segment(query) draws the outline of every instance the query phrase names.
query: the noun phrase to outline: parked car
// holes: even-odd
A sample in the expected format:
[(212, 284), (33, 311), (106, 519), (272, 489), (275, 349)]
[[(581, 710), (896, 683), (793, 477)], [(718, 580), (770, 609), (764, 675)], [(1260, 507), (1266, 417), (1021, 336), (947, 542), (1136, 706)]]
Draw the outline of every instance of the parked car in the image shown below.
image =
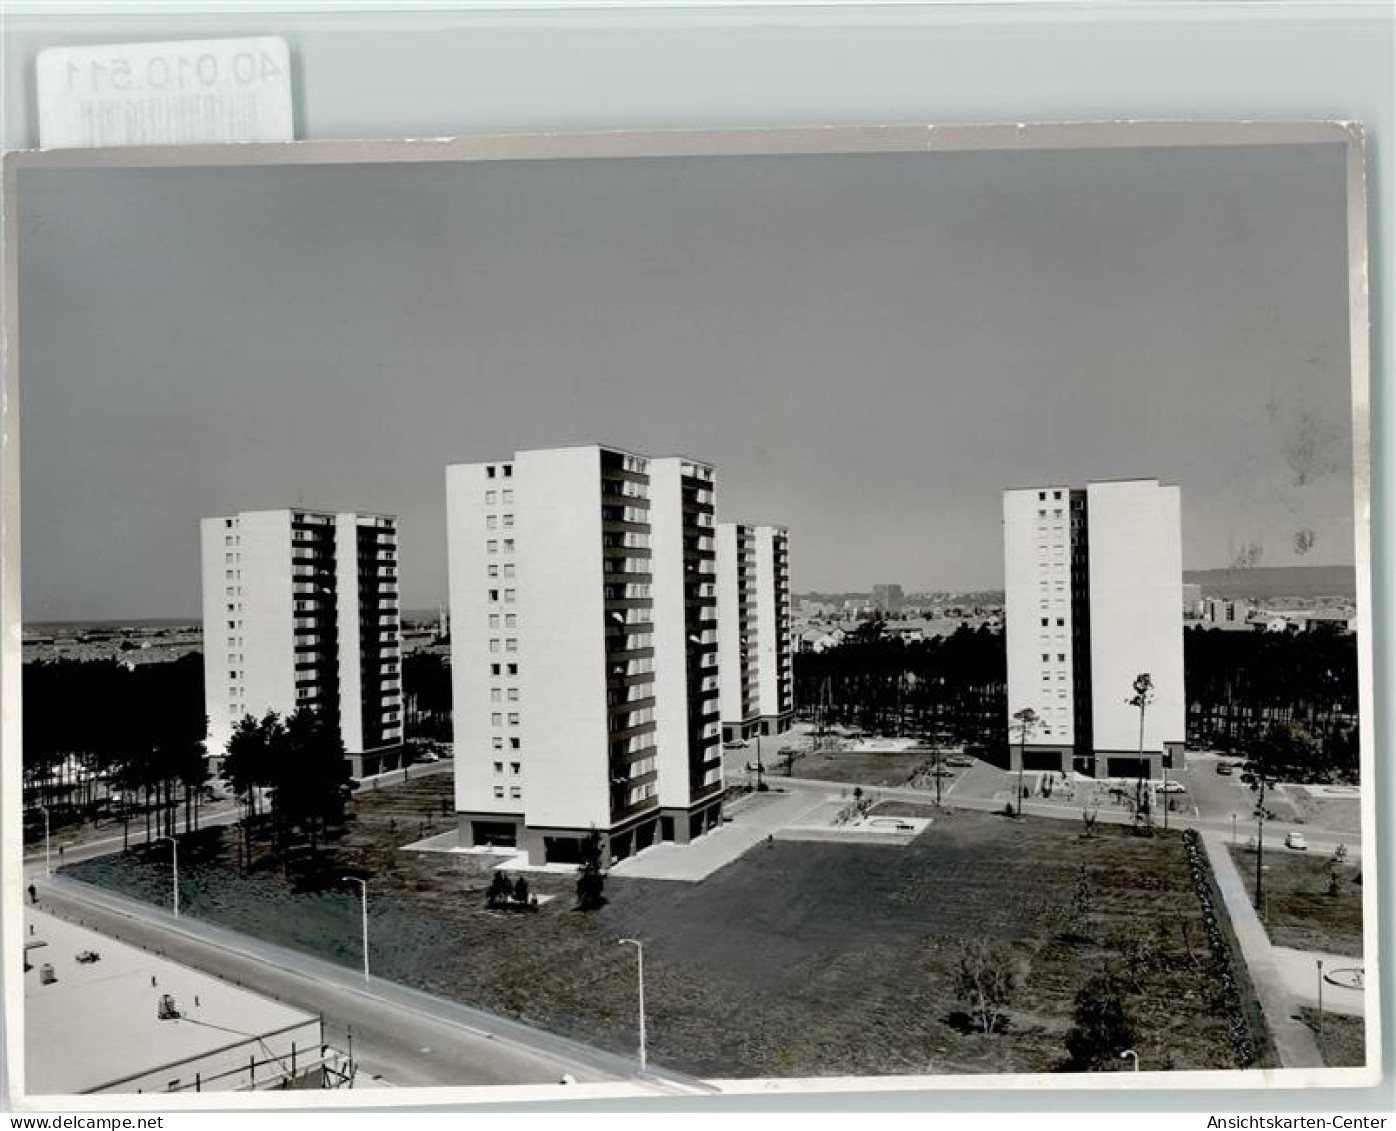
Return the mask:
[(1160, 790), (1165, 793), (1182, 793), (1186, 792), (1186, 787), (1183, 783), (1173, 780), (1169, 780), (1161, 783)]
[(1305, 836), (1297, 832), (1291, 832), (1287, 834), (1284, 842), (1286, 847), (1293, 850), (1308, 850), (1308, 845)]
[(418, 756), (417, 761), (423, 763), (435, 763), (441, 761), (441, 756), (433, 751), (428, 750)]
[(749, 742), (742, 740), (724, 743), (724, 749), (732, 750), (745, 748), (749, 746)]
[(1218, 762), (1216, 766), (1216, 774), (1228, 776), (1233, 775), (1233, 769), (1231, 764), (1226, 762)]

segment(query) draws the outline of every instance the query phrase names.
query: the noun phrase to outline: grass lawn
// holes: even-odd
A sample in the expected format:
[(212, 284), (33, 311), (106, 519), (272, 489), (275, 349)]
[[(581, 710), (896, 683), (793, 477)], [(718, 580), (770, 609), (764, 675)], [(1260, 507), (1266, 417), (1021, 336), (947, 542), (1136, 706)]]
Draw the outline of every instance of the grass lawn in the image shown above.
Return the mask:
[(1302, 1021), (1313, 1030), (1324, 1065), (1331, 1067), (1360, 1067), (1365, 1065), (1365, 1021), (1362, 1017), (1324, 1012), (1322, 1033), (1318, 1031), (1318, 1010), (1306, 1006), (1301, 1009)]
[[(908, 752), (825, 751), (816, 753), (806, 753), (794, 763), (793, 776), (815, 780), (843, 782), (868, 786), (895, 787), (906, 785), (912, 774), (927, 762), (929, 755), (925, 752)], [(779, 775), (778, 771), (771, 775), (772, 780)], [(953, 779), (945, 778), (947, 785)]]
[[(1356, 865), (1339, 866), (1339, 894), (1328, 895), (1330, 854), (1287, 850), (1279, 847), (1267, 847), (1262, 863), (1265, 869), (1262, 889), (1267, 893), (1268, 917), (1264, 924), (1274, 945), (1339, 954), (1362, 958), (1362, 886), (1355, 882), (1359, 870)], [(1254, 900), (1255, 852), (1235, 845), (1230, 850), (1251, 896)]]
[[(445, 775), (361, 794), (346, 833), (322, 852), (324, 881), (291, 882), (269, 861), (244, 876), (237, 871), (233, 830), (206, 830), (202, 844), (181, 843), (183, 912), (355, 967), (359, 961), (359, 892), (333, 882), (347, 871), (368, 876), (374, 971), (379, 975), (514, 1017), (624, 1054), (636, 1048), (634, 951), (615, 944), (621, 935), (644, 939), (651, 1058), (658, 1064), (708, 1077), (1055, 1071), (1062, 1066), (1074, 995), (1088, 978), (1116, 958), (1119, 930), (1130, 926), (1155, 938), (1159, 949), (1128, 1001), (1140, 1029), (1134, 1045), (1147, 1068), (1230, 1069), (1226, 1024), (1210, 974), (1199, 909), (1177, 835), (1145, 840), (1110, 825), (1087, 841), (1074, 823), (945, 812), (910, 846), (783, 842), (757, 848), (699, 884), (610, 878), (607, 907), (589, 916), (573, 910), (572, 876), (530, 876), (534, 891), (559, 895), (535, 913), (488, 912), (484, 895), (490, 876), (477, 857), (396, 851), (396, 846), (450, 826), (439, 810), (451, 780)], [(952, 980), (963, 943), (982, 939), (1007, 945), (1019, 979), (1005, 1031), (991, 1035), (967, 1031)], [(157, 904), (169, 898), (164, 855), (135, 852), (72, 865), (66, 873)], [(1070, 941), (1065, 913), (1084, 863), (1095, 898), (1086, 941)]]
[(922, 804), (891, 800), (875, 803), (869, 811), (871, 816), (903, 817), (912, 818), (939, 818), (946, 812), (931, 804)]

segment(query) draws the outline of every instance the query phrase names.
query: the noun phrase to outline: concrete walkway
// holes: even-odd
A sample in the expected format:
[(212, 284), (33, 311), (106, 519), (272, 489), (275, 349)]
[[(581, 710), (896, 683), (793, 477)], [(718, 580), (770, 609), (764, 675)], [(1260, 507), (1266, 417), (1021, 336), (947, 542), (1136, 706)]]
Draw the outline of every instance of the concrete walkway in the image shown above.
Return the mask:
[(1253, 907), (1243, 881), (1227, 849), (1225, 835), (1204, 830), (1202, 840), (1248, 971), (1263, 1010), (1282, 1068), (1324, 1067), (1312, 1030), (1296, 1019), (1300, 1004), (1292, 992), (1267, 934)]
[(823, 789), (792, 789), (785, 792), (783, 783), (767, 792), (749, 795), (727, 810), (731, 820), (687, 845), (660, 843), (610, 867), (610, 874), (619, 877), (698, 882), (725, 866), (787, 825), (797, 824), (829, 800)]
[[(1300, 1004), (1316, 1008), (1318, 1003), (1318, 973), (1316, 961), (1322, 959), (1324, 975), (1346, 969), (1361, 968), (1365, 965), (1361, 958), (1276, 946), (1271, 946), (1274, 959), (1291, 993)], [(1325, 978), (1322, 990), (1324, 1013), (1332, 1012), (1356, 1016), (1365, 1016), (1365, 991), (1337, 984)]]

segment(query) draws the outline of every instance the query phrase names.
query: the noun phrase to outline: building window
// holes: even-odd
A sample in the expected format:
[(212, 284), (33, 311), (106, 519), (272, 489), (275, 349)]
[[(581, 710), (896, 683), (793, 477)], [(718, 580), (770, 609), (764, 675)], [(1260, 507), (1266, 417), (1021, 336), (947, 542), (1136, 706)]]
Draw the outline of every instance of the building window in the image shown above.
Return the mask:
[(500, 626), (500, 616), (497, 614), (490, 614), (488, 620), (489, 628), (497, 630)]
[(497, 663), (492, 663), (490, 666), (490, 672), (492, 676), (497, 676), (501, 674), (501, 665)]
[(491, 726), (503, 726), (503, 714), (499, 712), (495, 712), (491, 714)]
[(489, 564), (487, 568), (488, 577), (495, 578), (499, 576), (499, 566), (496, 564)]
[(1044, 663), (1050, 661), (1050, 654), (1042, 654), (1042, 660)]
[(498, 553), (498, 542), (495, 540), (487, 540), (486, 547), (487, 553), (492, 554)]
[(508, 724), (511, 726), (517, 726), (519, 723), (519, 714), (516, 712), (510, 712), (508, 715)]
[(496, 760), (493, 764), (494, 773), (501, 774), (503, 773), (503, 763)]
[(513, 554), (515, 547), (515, 543), (514, 539), (505, 539), (503, 545), (504, 553), (509, 554)]
[(510, 513), (503, 514), (503, 526), (506, 528), (512, 528), (514, 525), (514, 515)]
[(497, 638), (492, 638), (489, 642), (489, 649), (491, 653), (500, 653), (501, 641)]
[(1041, 618), (1041, 626), (1047, 627), (1049, 623), (1049, 618)]
[(504, 589), (504, 603), (515, 603), (516, 597), (516, 590), (512, 589)]
[(517, 627), (517, 614), (505, 614), (505, 629), (512, 629)]
[(509, 688), (507, 691), (507, 697), (510, 702), (517, 702), (519, 698), (519, 688)]
[(516, 751), (521, 749), (521, 739), (517, 737), (513, 737), (509, 739), (510, 749)]
[(494, 749), (498, 750), (502, 750), (504, 746), (504, 741), (502, 737), (497, 736), (493, 738), (492, 744)]
[(510, 762), (511, 774), (517, 775), (520, 773), (521, 767), (521, 763), (517, 762)]
[(502, 468), (503, 477), (508, 478), (512, 478), (512, 465), (505, 464)]
[(504, 787), (501, 785), (494, 787), (494, 796), (497, 798), (504, 798)]
[(508, 663), (506, 669), (507, 674), (511, 676), (517, 676), (519, 671), (519, 665), (516, 663)]
[(491, 702), (502, 702), (502, 689), (495, 687), (490, 689), (490, 698)]
[(490, 490), (485, 493), (485, 501), (486, 505), (491, 506), (496, 505), (498, 492)]
[(497, 589), (490, 589), (488, 592), (488, 600), (492, 603), (497, 603), (500, 599), (500, 591)]
[(515, 567), (513, 563), (505, 563), (503, 573), (506, 578), (511, 578), (515, 576)]
[(517, 798), (521, 797), (521, 788), (517, 786), (510, 786), (510, 796), (513, 798)]
[(514, 494), (512, 489), (505, 489), (502, 493), (502, 502), (506, 504), (511, 504), (514, 500)]
[(486, 468), (486, 472), (487, 478), (492, 479), (496, 478), (496, 467), (492, 465), (488, 465)]

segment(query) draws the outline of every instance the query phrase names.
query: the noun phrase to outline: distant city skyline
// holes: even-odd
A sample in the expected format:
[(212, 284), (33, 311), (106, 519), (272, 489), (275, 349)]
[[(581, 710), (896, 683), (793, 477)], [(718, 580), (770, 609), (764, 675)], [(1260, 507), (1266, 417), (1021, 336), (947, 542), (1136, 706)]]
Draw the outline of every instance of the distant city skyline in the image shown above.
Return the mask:
[(795, 592), (865, 592), (890, 577), (910, 592), (1002, 589), (1000, 493), (1012, 485), (1150, 476), (1182, 487), (1184, 568), (1352, 563), (1354, 551), (1342, 147), (1320, 145), (751, 158), (179, 169), (22, 170), (18, 185), (25, 620), (198, 618), (200, 518), (269, 507), (368, 508), (399, 514), (404, 609), (446, 603), (445, 467), (532, 447), (604, 441), (631, 450), (687, 453), (716, 465), (718, 517), (789, 527)]

